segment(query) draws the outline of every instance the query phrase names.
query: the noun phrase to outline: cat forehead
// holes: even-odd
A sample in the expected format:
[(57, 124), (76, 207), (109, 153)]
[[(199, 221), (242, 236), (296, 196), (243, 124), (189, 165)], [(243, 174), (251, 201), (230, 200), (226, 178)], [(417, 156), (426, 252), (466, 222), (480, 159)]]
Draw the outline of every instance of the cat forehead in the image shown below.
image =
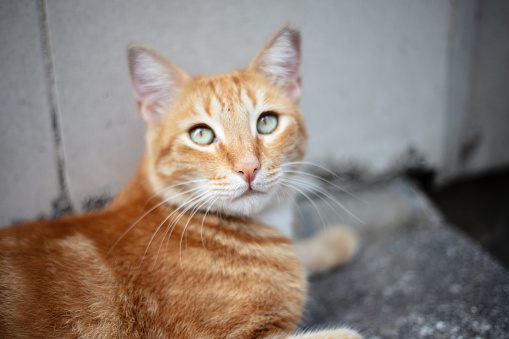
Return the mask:
[(198, 79), (195, 89), (194, 102), (194, 110), (199, 114), (217, 118), (233, 118), (233, 115), (248, 113), (256, 113), (256, 111), (267, 109), (270, 105), (275, 103), (269, 92), (268, 86), (255, 77), (244, 76), (234, 73), (230, 74), (217, 75), (212, 77)]
[[(181, 94), (180, 101), (177, 107), (177, 111), (181, 118), (178, 124), (180, 128), (185, 130), (197, 125), (203, 124), (210, 126), (220, 140), (236, 140), (240, 136), (246, 137), (245, 131), (249, 130), (254, 137), (257, 133), (257, 121), (263, 112), (274, 112), (281, 115), (288, 115), (299, 114), (295, 104), (288, 99), (280, 89), (269, 82), (260, 74), (243, 70), (225, 74), (221, 74), (208, 77), (195, 77), (188, 83)], [(172, 114), (168, 114), (168, 124), (173, 125), (175, 120), (171, 118)]]

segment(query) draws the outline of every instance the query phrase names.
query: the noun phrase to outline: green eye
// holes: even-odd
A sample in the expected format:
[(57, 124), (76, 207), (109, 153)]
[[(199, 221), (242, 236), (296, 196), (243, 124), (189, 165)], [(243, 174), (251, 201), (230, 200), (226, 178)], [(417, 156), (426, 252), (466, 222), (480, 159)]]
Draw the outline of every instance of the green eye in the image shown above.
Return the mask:
[(257, 122), (257, 129), (258, 133), (263, 134), (269, 134), (273, 132), (276, 128), (278, 124), (278, 118), (275, 114), (271, 113), (265, 113), (260, 116), (260, 117)]
[(210, 128), (206, 126), (199, 126), (192, 128), (189, 133), (189, 134), (191, 138), (196, 144), (203, 145), (209, 145), (213, 143), (215, 139), (215, 135), (211, 128)]

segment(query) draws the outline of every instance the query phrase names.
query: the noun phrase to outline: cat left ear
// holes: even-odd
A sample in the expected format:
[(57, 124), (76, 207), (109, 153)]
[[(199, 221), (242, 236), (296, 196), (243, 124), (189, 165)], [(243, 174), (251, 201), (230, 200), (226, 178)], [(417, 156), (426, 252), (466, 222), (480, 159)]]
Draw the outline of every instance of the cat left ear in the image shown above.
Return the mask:
[(301, 61), (300, 42), (300, 34), (298, 30), (292, 29), (285, 25), (274, 34), (265, 44), (251, 63), (248, 68), (262, 73), (267, 79), (284, 90), (287, 95), (295, 102), (299, 100), (301, 92), (301, 88), (300, 65)]
[(128, 47), (128, 60), (131, 79), (137, 98), (137, 104), (138, 110), (143, 119), (152, 127), (156, 127), (161, 120), (164, 112), (175, 98), (183, 84), (189, 79), (188, 75), (156, 52), (144, 46), (137, 44), (130, 44)]

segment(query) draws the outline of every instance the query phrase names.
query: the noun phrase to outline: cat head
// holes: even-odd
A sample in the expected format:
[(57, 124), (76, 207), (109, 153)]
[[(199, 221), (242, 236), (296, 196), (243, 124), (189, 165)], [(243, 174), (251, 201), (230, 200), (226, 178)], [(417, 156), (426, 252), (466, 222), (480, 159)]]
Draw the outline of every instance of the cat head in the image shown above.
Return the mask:
[(138, 110), (146, 125), (147, 150), (143, 161), (152, 191), (170, 204), (187, 208), (214, 211), (236, 216), (249, 216), (291, 193), (286, 189), (285, 180), (291, 173), (291, 163), (300, 161), (304, 156), (306, 140), (305, 126), (298, 105), (301, 89), (300, 72), (300, 32), (284, 26), (269, 39), (246, 69), (220, 75), (191, 77), (154, 51), (138, 44), (130, 44), (128, 51), (128, 57), (131, 79), (136, 95)]

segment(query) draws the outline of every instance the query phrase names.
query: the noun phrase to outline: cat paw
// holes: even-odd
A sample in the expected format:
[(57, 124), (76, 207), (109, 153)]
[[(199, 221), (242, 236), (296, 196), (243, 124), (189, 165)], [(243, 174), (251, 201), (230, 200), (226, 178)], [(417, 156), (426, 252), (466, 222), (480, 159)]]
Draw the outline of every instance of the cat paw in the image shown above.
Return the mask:
[(323, 272), (342, 265), (349, 261), (356, 252), (359, 246), (359, 239), (356, 233), (349, 228), (342, 226), (336, 226), (324, 229), (309, 238), (296, 242), (296, 247), (298, 255), (310, 274)]

